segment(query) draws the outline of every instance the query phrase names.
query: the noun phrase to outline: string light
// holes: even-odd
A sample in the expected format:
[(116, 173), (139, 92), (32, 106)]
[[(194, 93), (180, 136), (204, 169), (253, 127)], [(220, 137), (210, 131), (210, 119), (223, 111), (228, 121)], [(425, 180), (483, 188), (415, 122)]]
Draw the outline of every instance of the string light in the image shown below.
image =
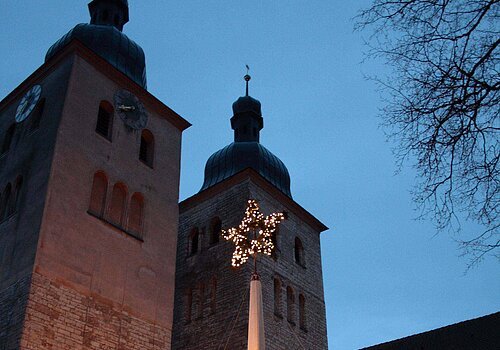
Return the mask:
[[(248, 200), (247, 207), (245, 211), (245, 216), (239, 226), (220, 231), (223, 238), (234, 243), (235, 247), (232, 258), (232, 266), (238, 267), (245, 263), (250, 256), (254, 256), (259, 253), (267, 255), (271, 255), (275, 247), (272, 238), (280, 222), (286, 218), (284, 213), (275, 213), (265, 216), (260, 212), (257, 201), (252, 199)], [(248, 236), (251, 231), (255, 232), (255, 236), (252, 240)]]

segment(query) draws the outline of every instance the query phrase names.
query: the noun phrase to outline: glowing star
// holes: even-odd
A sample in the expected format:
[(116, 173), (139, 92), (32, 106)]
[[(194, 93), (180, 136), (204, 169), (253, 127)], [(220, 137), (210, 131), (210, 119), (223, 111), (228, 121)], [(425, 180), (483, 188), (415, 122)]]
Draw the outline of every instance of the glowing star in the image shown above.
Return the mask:
[[(248, 200), (248, 204), (245, 212), (245, 216), (239, 226), (220, 231), (223, 238), (234, 243), (235, 247), (232, 258), (232, 266), (238, 267), (247, 261), (250, 256), (256, 256), (257, 253), (262, 253), (270, 256), (275, 247), (272, 238), (279, 223), (286, 218), (285, 213), (273, 213), (268, 216), (264, 216), (259, 210), (258, 203), (254, 200)], [(247, 237), (251, 232), (255, 233), (253, 239)]]

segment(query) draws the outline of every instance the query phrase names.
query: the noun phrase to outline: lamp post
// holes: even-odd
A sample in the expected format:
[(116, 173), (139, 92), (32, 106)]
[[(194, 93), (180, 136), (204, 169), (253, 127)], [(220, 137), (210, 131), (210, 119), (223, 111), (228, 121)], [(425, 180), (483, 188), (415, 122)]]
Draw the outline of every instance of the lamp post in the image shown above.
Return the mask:
[[(221, 231), (223, 238), (234, 243), (235, 247), (232, 258), (232, 266), (238, 267), (245, 263), (251, 255), (254, 259), (254, 269), (250, 283), (249, 323), (248, 324), (248, 350), (265, 350), (265, 338), (261, 281), (257, 271), (257, 255), (260, 253), (267, 255), (271, 255), (275, 247), (272, 238), (279, 223), (285, 219), (285, 213), (275, 213), (265, 216), (260, 212), (257, 201), (250, 199), (248, 201), (245, 216), (239, 226)], [(253, 238), (248, 237), (253, 232)]]

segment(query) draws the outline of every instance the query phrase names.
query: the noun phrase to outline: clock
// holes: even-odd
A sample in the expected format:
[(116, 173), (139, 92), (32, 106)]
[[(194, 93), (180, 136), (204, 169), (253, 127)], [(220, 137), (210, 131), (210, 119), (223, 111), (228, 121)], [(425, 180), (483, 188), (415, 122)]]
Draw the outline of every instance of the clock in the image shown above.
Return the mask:
[(139, 99), (132, 93), (127, 90), (123, 89), (116, 92), (114, 97), (115, 109), (120, 117), (127, 126), (133, 129), (143, 129), (147, 125), (148, 117), (147, 113), (143, 105)]
[(16, 111), (15, 118), (16, 122), (19, 123), (23, 122), (28, 117), (35, 107), (38, 102), (40, 98), (42, 89), (40, 85), (34, 85), (23, 97), (20, 102), (18, 106)]

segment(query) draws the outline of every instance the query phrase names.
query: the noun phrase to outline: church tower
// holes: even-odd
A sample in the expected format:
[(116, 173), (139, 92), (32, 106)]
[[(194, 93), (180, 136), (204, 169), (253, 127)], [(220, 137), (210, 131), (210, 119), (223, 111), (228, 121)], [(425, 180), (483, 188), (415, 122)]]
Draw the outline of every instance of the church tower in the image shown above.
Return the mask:
[(198, 193), (180, 203), (180, 217), (177, 253), (175, 302), (172, 348), (176, 350), (196, 350), (219, 349), (247, 350), (248, 308), (249, 284), (253, 270), (251, 262), (236, 268), (231, 267), (231, 258), (234, 247), (233, 243), (224, 241), (220, 236), (221, 228), (237, 227), (242, 220), (248, 199), (258, 200), (261, 212), (267, 215), (273, 212), (287, 212), (287, 219), (280, 224), (278, 234), (273, 238), (276, 249), (272, 256), (259, 258), (258, 267), (262, 288), (266, 341), (266, 350), (316, 349), (327, 349), (326, 322), (320, 250), (320, 233), (327, 229), (324, 225), (292, 199), (289, 173), (283, 162), (258, 141), (263, 124), (260, 102), (248, 95), (248, 83), (250, 76), (246, 75), (247, 93), (233, 104), (233, 115), (230, 121), (234, 134), (234, 142), (213, 154), (206, 163), (204, 183)]
[(129, 19), (127, 0), (93, 0), (88, 5), (91, 17), (90, 24), (78, 24), (54, 44), (47, 52), (45, 63), (0, 102), (0, 349), (170, 349), (173, 312), (181, 135), (190, 124), (147, 91), (144, 51), (121, 31)]

